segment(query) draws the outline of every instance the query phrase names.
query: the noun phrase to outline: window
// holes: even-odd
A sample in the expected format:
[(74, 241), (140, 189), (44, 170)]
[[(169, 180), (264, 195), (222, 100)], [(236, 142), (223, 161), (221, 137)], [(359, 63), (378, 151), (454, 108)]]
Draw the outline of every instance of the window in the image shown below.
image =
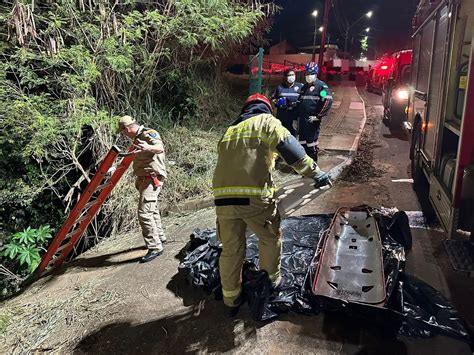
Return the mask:
[(432, 50), (433, 40), (434, 20), (430, 20), (424, 27), (422, 31), (419, 55), (418, 75), (417, 80), (416, 89), (427, 94), (428, 90), (428, 86), (429, 76), (431, 64)]

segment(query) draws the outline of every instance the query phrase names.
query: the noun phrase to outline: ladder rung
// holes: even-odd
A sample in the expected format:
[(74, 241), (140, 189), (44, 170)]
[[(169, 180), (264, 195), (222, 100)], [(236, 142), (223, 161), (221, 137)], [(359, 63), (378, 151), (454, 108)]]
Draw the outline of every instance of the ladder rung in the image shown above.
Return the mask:
[(78, 229), (74, 229), (74, 230), (70, 232), (65, 236), (63, 240), (65, 240), (72, 237), (75, 234), (79, 231)]
[(84, 209), (88, 209), (89, 208), (98, 202), (99, 202), (98, 200), (94, 200), (89, 202), (84, 206)]
[(107, 182), (103, 184), (98, 186), (96, 189), (96, 191), (100, 191), (100, 190), (104, 189), (104, 188), (109, 186), (113, 184), (111, 182)]
[(58, 248), (56, 252), (60, 252), (61, 251), (67, 247), (69, 247), (71, 244), (71, 242), (67, 242), (69, 243), (66, 243), (62, 245)]
[(90, 217), (91, 216), (87, 213), (83, 215), (83, 216), (76, 220), (74, 224), (77, 224)]

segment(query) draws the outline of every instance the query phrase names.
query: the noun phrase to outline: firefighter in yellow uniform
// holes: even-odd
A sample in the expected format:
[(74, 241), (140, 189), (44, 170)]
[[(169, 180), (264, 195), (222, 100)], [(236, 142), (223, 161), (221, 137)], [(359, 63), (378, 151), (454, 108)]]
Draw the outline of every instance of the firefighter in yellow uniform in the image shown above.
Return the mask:
[(272, 115), (271, 102), (262, 94), (254, 94), (248, 98), (240, 116), (226, 131), (218, 144), (218, 160), (213, 179), (213, 188), (216, 208), (218, 237), (223, 246), (219, 264), (224, 303), (228, 306), (237, 308), (241, 302), (242, 267), (245, 255), (247, 227), (255, 233), (259, 239), (259, 265), (261, 270), (266, 270), (275, 288), (280, 281), (281, 238), (280, 218), (274, 197), (274, 189), (271, 172), (277, 154), (300, 175), (314, 178), (318, 186), (329, 184), (329, 178), (306, 153), (304, 149), (276, 117)]
[(119, 131), (126, 136), (134, 140), (134, 144), (137, 150), (137, 154), (133, 162), (133, 173), (136, 177), (135, 186), (139, 192), (138, 218), (142, 231), (143, 238), (148, 249), (147, 254), (140, 260), (143, 262), (151, 261), (163, 252), (163, 248), (162, 244), (166, 239), (162, 226), (158, 202), (158, 197), (161, 191), (162, 185), (167, 176), (165, 165), (165, 153), (163, 143), (158, 132), (140, 125), (130, 116), (123, 116), (119, 122)]

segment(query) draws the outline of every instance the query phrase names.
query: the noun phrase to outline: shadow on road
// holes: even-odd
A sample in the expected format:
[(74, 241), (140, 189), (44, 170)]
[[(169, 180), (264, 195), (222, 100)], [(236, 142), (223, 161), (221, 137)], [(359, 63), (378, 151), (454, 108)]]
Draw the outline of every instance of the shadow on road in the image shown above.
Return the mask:
[(224, 307), (221, 303), (211, 301), (198, 304), (180, 314), (165, 317), (141, 324), (133, 324), (129, 322), (120, 322), (109, 324), (88, 335), (75, 346), (75, 353), (155, 353), (169, 354), (225, 352), (231, 350), (256, 337), (257, 329), (262, 325), (253, 321), (228, 317)]
[[(143, 246), (119, 251), (114, 253), (104, 255), (100, 255), (95, 257), (79, 258), (67, 264), (64, 270), (76, 267), (87, 268), (95, 268), (102, 267), (113, 266), (132, 263), (140, 261), (142, 255), (136, 257), (134, 252), (139, 250), (143, 250), (145, 255), (146, 248)], [(133, 254), (129, 257), (126, 257), (125, 254)], [(117, 260), (110, 260), (114, 258), (120, 256)]]
[(397, 139), (403, 141), (407, 141), (409, 140), (407, 135), (405, 131), (402, 131), (404, 130), (400, 128), (394, 129), (395, 128), (390, 128), (390, 134), (385, 134), (384, 132), (383, 136), (384, 138), (393, 139)]

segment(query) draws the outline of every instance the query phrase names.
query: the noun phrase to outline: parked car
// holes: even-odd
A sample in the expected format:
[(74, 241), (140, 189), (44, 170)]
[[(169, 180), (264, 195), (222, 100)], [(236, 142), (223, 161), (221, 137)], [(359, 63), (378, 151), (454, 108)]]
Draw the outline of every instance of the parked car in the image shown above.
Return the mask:
[(406, 120), (409, 95), (409, 87), (411, 71), (412, 54), (412, 50), (404, 50), (393, 54), (393, 62), (388, 77), (383, 85), (382, 100), (384, 108), (384, 118), (391, 128), (396, 128), (401, 126)]

